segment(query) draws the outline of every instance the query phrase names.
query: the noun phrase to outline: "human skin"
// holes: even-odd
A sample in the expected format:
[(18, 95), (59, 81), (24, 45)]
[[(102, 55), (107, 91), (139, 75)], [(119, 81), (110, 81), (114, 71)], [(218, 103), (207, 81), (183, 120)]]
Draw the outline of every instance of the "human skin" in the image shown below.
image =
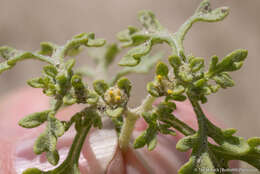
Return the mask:
[[(130, 148), (124, 152), (119, 149), (116, 133), (111, 127), (110, 123), (107, 119), (103, 130), (98, 130), (92, 129), (84, 144), (79, 162), (80, 169), (82, 173), (99, 174), (160, 174), (175, 173), (181, 165), (187, 161), (189, 152), (185, 153), (177, 151), (175, 147), (176, 143), (183, 135), (177, 133), (177, 136), (159, 135), (157, 147), (153, 151), (149, 152), (146, 147), (138, 150), (134, 150)], [(44, 130), (44, 125), (33, 129), (26, 129), (18, 126), (18, 121), (25, 116), (34, 112), (42, 111), (49, 108), (49, 98), (43, 95), (40, 89), (25, 88), (21, 88), (5, 95), (1, 97), (0, 108), (0, 127), (1, 131), (0, 136), (0, 174), (20, 174), (25, 168), (37, 167), (46, 170), (53, 167), (46, 161), (45, 154), (36, 156), (33, 152), (33, 143), (35, 139)], [(177, 102), (177, 108), (174, 114), (180, 119), (195, 129), (197, 129), (197, 121), (190, 103), (186, 102)], [(69, 130), (58, 142), (57, 148), (59, 149), (60, 157), (60, 161), (64, 160), (75, 134), (75, 130)], [(62, 120), (68, 120), (73, 113), (79, 111), (81, 106), (64, 108), (58, 113), (57, 117)], [(145, 122), (141, 119), (137, 122), (133, 136), (136, 137), (146, 128)], [(217, 122), (210, 117), (213, 122)], [(233, 167), (238, 164), (232, 164)]]

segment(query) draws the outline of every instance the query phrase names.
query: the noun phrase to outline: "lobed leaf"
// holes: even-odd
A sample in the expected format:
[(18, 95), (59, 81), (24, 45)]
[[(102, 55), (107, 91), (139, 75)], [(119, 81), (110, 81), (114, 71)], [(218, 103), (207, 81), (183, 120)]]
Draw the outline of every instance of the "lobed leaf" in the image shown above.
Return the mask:
[(38, 112), (34, 113), (27, 116), (23, 118), (19, 121), (19, 125), (25, 128), (33, 128), (39, 126), (45, 122), (47, 120), (49, 112), (50, 112), (50, 110), (46, 110), (48, 111)]

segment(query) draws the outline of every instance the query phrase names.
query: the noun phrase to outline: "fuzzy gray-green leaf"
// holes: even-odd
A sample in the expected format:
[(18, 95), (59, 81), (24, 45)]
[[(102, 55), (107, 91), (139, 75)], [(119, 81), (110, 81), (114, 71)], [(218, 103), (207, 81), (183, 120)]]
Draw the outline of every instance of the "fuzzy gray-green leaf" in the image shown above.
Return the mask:
[(38, 126), (44, 123), (47, 119), (48, 115), (50, 111), (51, 110), (46, 110), (48, 111), (38, 112), (34, 113), (27, 116), (23, 118), (19, 121), (19, 125), (25, 128), (33, 128)]

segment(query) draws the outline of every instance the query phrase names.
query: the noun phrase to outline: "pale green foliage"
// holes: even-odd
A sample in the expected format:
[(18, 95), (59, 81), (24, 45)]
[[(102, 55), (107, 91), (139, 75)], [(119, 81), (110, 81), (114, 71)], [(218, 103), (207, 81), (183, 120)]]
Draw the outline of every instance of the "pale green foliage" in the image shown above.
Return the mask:
[[(106, 40), (96, 39), (93, 33), (83, 33), (75, 36), (63, 46), (58, 45), (48, 42), (41, 43), (41, 50), (34, 53), (24, 51), (20, 51), (10, 47), (0, 47), (0, 55), (4, 60), (0, 65), (0, 73), (12, 68), (17, 62), (27, 59), (37, 59), (48, 63), (43, 69), (41, 77), (37, 77), (28, 81), (29, 86), (42, 89), (45, 95), (52, 97), (50, 109), (30, 114), (19, 121), (19, 125), (26, 128), (33, 128), (45, 124), (46, 128), (40, 135), (35, 142), (33, 150), (37, 155), (46, 152), (47, 160), (53, 165), (58, 165), (59, 155), (56, 145), (59, 137), (69, 130), (73, 124), (77, 133), (71, 146), (68, 156), (64, 162), (51, 171), (41, 171), (35, 168), (27, 169), (23, 174), (38, 174), (42, 173), (55, 174), (80, 174), (78, 162), (83, 143), (91, 127), (102, 128), (102, 117), (108, 116), (112, 121), (119, 136), (119, 144), (122, 150), (127, 150), (135, 122), (139, 117), (143, 117), (149, 127), (134, 141), (133, 148), (140, 148), (146, 146), (150, 151), (157, 147), (157, 133), (173, 135), (178, 131), (185, 136), (177, 143), (176, 148), (181, 151), (192, 150), (189, 161), (180, 168), (179, 174), (188, 174), (221, 173), (217, 169), (228, 168), (229, 160), (242, 160), (260, 170), (260, 138), (254, 137), (247, 140), (238, 136), (234, 136), (236, 129), (223, 130), (209, 121), (201, 109), (200, 104), (207, 102), (207, 95), (217, 92), (219, 88), (233, 87), (234, 83), (229, 73), (240, 69), (247, 55), (247, 50), (237, 49), (220, 60), (217, 56), (212, 56), (209, 67), (205, 66), (204, 58), (184, 54), (183, 41), (189, 29), (197, 22), (216, 22), (222, 20), (228, 15), (229, 10), (226, 6), (212, 10), (208, 0), (204, 0), (199, 6), (195, 12), (179, 29), (175, 34), (162, 26), (151, 11), (142, 11), (137, 15), (143, 27), (139, 29), (132, 26), (121, 32), (117, 36), (121, 44), (108, 44), (104, 46)], [(132, 83), (125, 76), (131, 73), (147, 73), (156, 65), (154, 80), (147, 84), (148, 95), (141, 105), (136, 108), (129, 108), (128, 102), (132, 94)], [(175, 101), (183, 101), (187, 99), (190, 101), (197, 117), (199, 129), (196, 131), (174, 116), (173, 112), (176, 108)], [(83, 66), (74, 71), (75, 59), (65, 60), (65, 57), (74, 56), (79, 54), (83, 47), (102, 47), (89, 49), (88, 52), (96, 64), (95, 68)], [(75, 104), (82, 104), (86, 107), (66, 121), (59, 120), (55, 116), (61, 108)], [(119, 65), (125, 66), (110, 79), (106, 79), (109, 67), (114, 61), (116, 57), (125, 47), (132, 47), (120, 60)], [(166, 42), (173, 51), (168, 58), (169, 66), (160, 60), (164, 57), (161, 52), (151, 55), (152, 46)], [(84, 76), (91, 77), (94, 81), (91, 88), (85, 81)], [(159, 104), (153, 107), (153, 101), (159, 97), (163, 98)], [(210, 136), (217, 144), (212, 144), (207, 141)], [(206, 172), (200, 169), (214, 169), (217, 171)]]

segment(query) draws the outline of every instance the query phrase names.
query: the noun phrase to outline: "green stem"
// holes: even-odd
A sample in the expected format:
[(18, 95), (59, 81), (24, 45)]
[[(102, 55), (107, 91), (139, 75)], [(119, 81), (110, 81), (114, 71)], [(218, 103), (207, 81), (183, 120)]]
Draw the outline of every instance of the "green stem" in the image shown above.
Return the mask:
[(52, 172), (56, 174), (60, 174), (69, 173), (74, 174), (78, 172), (79, 172), (78, 166), (78, 162), (80, 155), (82, 147), (85, 141), (85, 139), (91, 127), (92, 123), (90, 122), (86, 125), (82, 127), (78, 130), (76, 135), (74, 139), (68, 155), (65, 161), (57, 168)]
[(154, 102), (156, 98), (150, 95), (148, 95), (141, 105), (138, 107), (132, 110), (126, 110), (125, 113), (125, 119), (122, 128), (119, 138), (119, 145), (122, 150), (126, 150), (128, 147), (131, 137), (133, 131), (135, 126), (136, 122), (140, 116), (142, 112), (146, 112), (152, 109), (152, 105)]
[(123, 151), (127, 149), (131, 138), (132, 133), (134, 129), (135, 125), (136, 122), (139, 117), (140, 116), (135, 113), (128, 110), (126, 111), (125, 112), (125, 118), (122, 128), (119, 138), (119, 145), (120, 147)]
[(196, 133), (197, 132), (183, 122), (175, 117), (174, 117), (170, 120), (169, 121), (171, 124), (173, 128), (174, 128), (183, 134), (183, 135), (188, 136)]
[(198, 147), (200, 152), (204, 152), (207, 151), (208, 147), (208, 143), (207, 136), (208, 136), (207, 119), (200, 106), (197, 100), (190, 94), (188, 94), (188, 97), (193, 107), (193, 109), (197, 117), (199, 130), (198, 129), (199, 142)]

